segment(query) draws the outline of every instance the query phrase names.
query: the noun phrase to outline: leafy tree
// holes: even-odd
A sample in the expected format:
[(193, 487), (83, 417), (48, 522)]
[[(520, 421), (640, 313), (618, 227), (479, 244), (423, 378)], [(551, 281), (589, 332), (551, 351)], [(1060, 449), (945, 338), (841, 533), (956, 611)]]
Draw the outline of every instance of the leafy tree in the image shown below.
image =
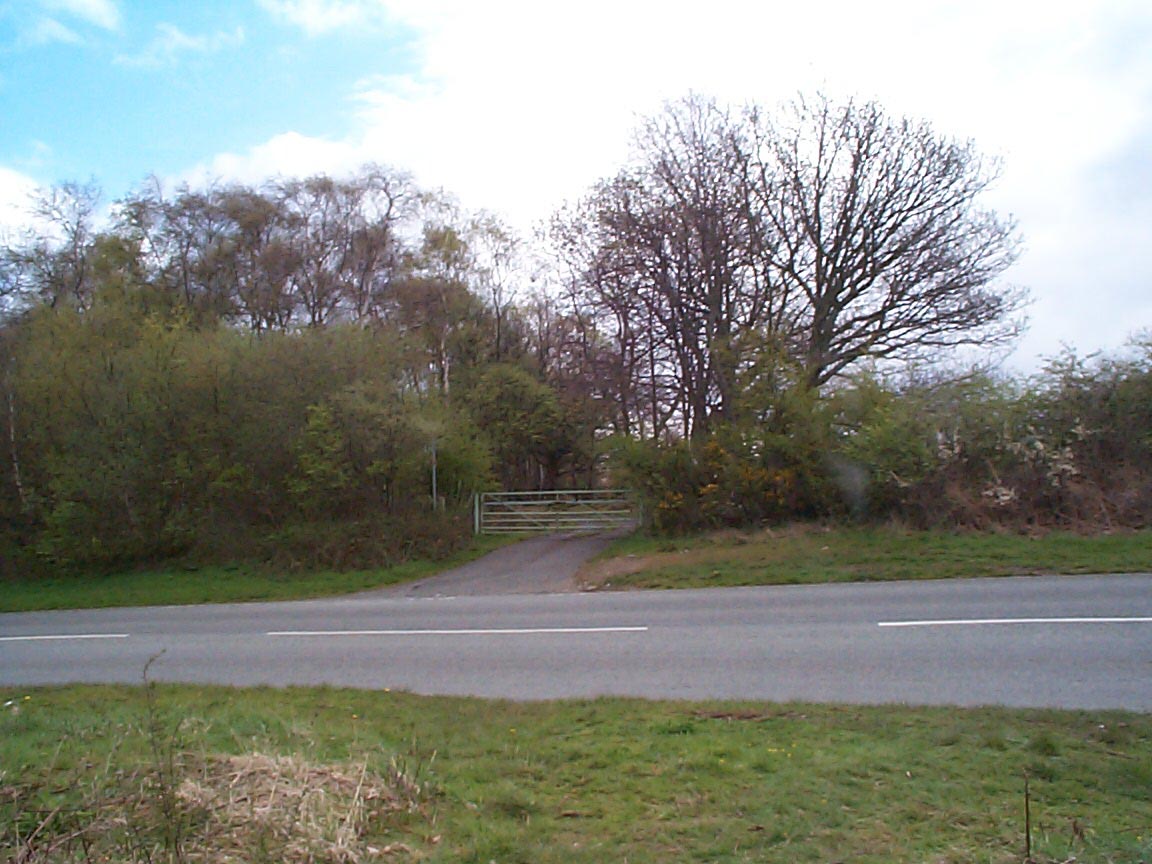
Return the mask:
[(309, 405), (307, 409), (307, 419), (294, 447), (298, 470), (288, 480), (289, 489), (296, 498), (302, 510), (313, 514), (321, 512), (342, 512), (342, 499), (352, 483), (352, 471), (348, 461), (344, 438), (334, 420), (331, 408), (325, 405)]
[(494, 457), (496, 472), (503, 488), (512, 490), (553, 488), (557, 484), (563, 458), (571, 452), (572, 446), (557, 397), (553, 390), (522, 368), (506, 364), (497, 364), (490, 367), (479, 376), (475, 385), (463, 398), (471, 417), (487, 439)]

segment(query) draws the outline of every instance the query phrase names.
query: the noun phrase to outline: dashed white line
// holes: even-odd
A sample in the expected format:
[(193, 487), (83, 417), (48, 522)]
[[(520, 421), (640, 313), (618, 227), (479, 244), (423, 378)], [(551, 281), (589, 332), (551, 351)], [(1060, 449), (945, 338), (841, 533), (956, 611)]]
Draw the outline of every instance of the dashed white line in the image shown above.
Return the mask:
[(878, 626), (894, 628), (905, 627), (967, 626), (984, 625), (1071, 624), (1112, 624), (1135, 623), (1152, 623), (1152, 617), (1049, 617), (1047, 618), (996, 618), (974, 619), (950, 619), (877, 622)]
[(93, 640), (108, 639), (124, 639), (129, 638), (129, 634), (50, 634), (46, 635), (0, 636), (0, 642), (39, 641)]
[(612, 626), (610, 627), (574, 627), (526, 628), (452, 629), (391, 629), (369, 630), (312, 630), (290, 631), (270, 631), (265, 634), (271, 637), (361, 636), (424, 636), (485, 635), (528, 635), (573, 634), (635, 633), (648, 631), (648, 626)]

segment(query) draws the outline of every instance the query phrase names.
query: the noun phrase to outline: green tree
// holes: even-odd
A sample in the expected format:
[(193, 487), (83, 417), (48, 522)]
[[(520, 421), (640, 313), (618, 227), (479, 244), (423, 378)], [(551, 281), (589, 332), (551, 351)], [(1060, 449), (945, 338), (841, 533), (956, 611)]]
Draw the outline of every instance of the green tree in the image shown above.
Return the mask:
[(503, 488), (509, 490), (553, 488), (558, 482), (562, 461), (573, 448), (558, 399), (554, 391), (521, 367), (507, 364), (496, 364), (486, 369), (462, 400), (478, 428), (483, 430), (492, 451), (497, 475)]

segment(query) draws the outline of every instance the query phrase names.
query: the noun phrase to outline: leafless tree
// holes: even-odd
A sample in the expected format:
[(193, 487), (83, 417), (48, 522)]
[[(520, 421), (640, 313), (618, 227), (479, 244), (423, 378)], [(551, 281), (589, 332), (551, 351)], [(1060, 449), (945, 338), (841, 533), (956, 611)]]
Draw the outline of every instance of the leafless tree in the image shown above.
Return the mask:
[(938, 137), (926, 123), (889, 119), (875, 103), (835, 105), (825, 98), (795, 102), (773, 118), (754, 106), (735, 118), (710, 100), (690, 95), (644, 123), (637, 134), (633, 163), (554, 218), (552, 240), (572, 274), (571, 305), (618, 346), (619, 385), (633, 390), (617, 399), (628, 416), (647, 418), (648, 434), (661, 435), (675, 423), (683, 435), (704, 435), (742, 411), (741, 391), (766, 355), (800, 368), (801, 385), (816, 389), (866, 359), (903, 359), (960, 345), (997, 343), (1015, 336), (1024, 293), (995, 283), (1015, 258), (1018, 244), (1013, 223), (979, 207), (980, 198), (996, 176), (995, 165), (980, 157), (971, 142), (958, 143)]
[(746, 182), (748, 150), (741, 145), (743, 130), (712, 100), (691, 95), (645, 123), (637, 133), (635, 163), (612, 180), (602, 182), (574, 213), (558, 221), (554, 235), (580, 274), (588, 300), (603, 310), (598, 323), (621, 341), (621, 357), (637, 375), (650, 407), (646, 413), (656, 435), (675, 417), (685, 434), (705, 435), (716, 422), (731, 419), (734, 409), (738, 359), (735, 347), (743, 330), (761, 325), (767, 305), (766, 287), (753, 268), (752, 242), (755, 235)]
[(1015, 336), (1020, 323), (1013, 318), (1025, 298), (1021, 291), (992, 284), (1015, 261), (1018, 245), (1013, 222), (979, 206), (979, 199), (996, 177), (996, 166), (979, 156), (972, 142), (956, 142), (938, 136), (926, 123), (891, 118), (875, 103), (837, 105), (820, 95), (812, 100), (797, 99), (775, 119), (754, 109), (748, 117), (754, 143), (752, 189), (767, 241), (761, 249), (762, 267), (789, 302), (785, 316), (777, 324), (801, 363), (809, 386), (820, 386), (864, 358), (904, 358), (966, 344), (991, 344)]
[(92, 249), (101, 197), (100, 189), (94, 184), (68, 182), (39, 191), (33, 198), (30, 213), (36, 226), (30, 229), (15, 243), (0, 249), (0, 290), (7, 312), (19, 311), (31, 304), (41, 303), (54, 307), (64, 303), (85, 309), (92, 301)]

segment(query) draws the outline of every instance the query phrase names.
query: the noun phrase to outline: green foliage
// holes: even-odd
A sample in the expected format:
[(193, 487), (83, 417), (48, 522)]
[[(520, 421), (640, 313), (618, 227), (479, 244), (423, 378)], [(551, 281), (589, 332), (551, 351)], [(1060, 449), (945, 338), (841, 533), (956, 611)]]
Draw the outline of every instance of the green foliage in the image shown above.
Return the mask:
[(23, 435), (17, 434), (26, 513), (42, 518), (43, 530), (33, 543), (38, 551), (56, 561), (86, 560), (109, 563), (176, 552), (187, 542), (186, 486), (190, 464), (178, 443), (182, 409), (175, 397), (181, 372), (179, 356), (188, 350), (188, 333), (179, 317), (151, 312), (137, 304), (137, 297), (112, 292), (83, 314), (72, 309), (44, 310), (30, 322), (10, 379), (12, 406)]
[(351, 471), (344, 445), (344, 439), (334, 421), (331, 408), (324, 405), (309, 405), (307, 409), (307, 421), (294, 446), (298, 470), (288, 481), (289, 489), (303, 511), (311, 514), (338, 511), (341, 495), (347, 491), (351, 483)]
[[(917, 526), (1108, 529), (1152, 524), (1152, 339), (1144, 335), (1122, 358), (1059, 356), (1031, 380), (1016, 383), (983, 375), (931, 380), (893, 367), (816, 387), (811, 365), (773, 321), (721, 321), (717, 294), (698, 298), (712, 317), (675, 337), (704, 351), (670, 354), (651, 309), (635, 307), (638, 272), (608, 274), (594, 261), (595, 291), (569, 308), (546, 296), (517, 301), (515, 239), (490, 220), (466, 218), (440, 197), (418, 195), (405, 177), (369, 167), (347, 182), (326, 178), (133, 197), (117, 206), (111, 229), (95, 231), (98, 190), (70, 183), (42, 195), (38, 212), (53, 228), (0, 251), (0, 286), (6, 297), (0, 350), (0, 572), (21, 572), (31, 566), (112, 569), (181, 557), (196, 563), (273, 560), (276, 537), (288, 562), (338, 562), (342, 543), (350, 563), (392, 560), (396, 550), (367, 536), (382, 521), (433, 549), (437, 519), (449, 525), (474, 491), (597, 485), (607, 454), (616, 483), (641, 490), (652, 526), (668, 532), (768, 524), (799, 518), (897, 519)], [(680, 304), (683, 279), (700, 287), (691, 254), (665, 300)], [(745, 304), (768, 314), (768, 295)], [(634, 178), (612, 189), (631, 197)], [(577, 231), (570, 252), (590, 239)]]
[(653, 529), (672, 534), (719, 527), (772, 523), (809, 515), (812, 503), (807, 491), (802, 467), (791, 460), (788, 451), (772, 447), (772, 439), (744, 436), (730, 429), (701, 440), (655, 444), (624, 440), (617, 442), (613, 461), (621, 483), (638, 489), (644, 497), (646, 514)]
[(372, 518), (318, 518), (289, 520), (263, 537), (261, 557), (273, 571), (292, 573), (329, 570), (342, 572), (394, 566), (420, 558), (442, 560), (467, 547), (472, 535), (471, 513), (460, 509), (447, 513), (422, 508), (395, 515)]
[(727, 526), (751, 526), (805, 516), (881, 520), (895, 518), (919, 527), (1044, 529), (1141, 527), (1152, 523), (1152, 349), (1139, 342), (1132, 358), (1088, 361), (1067, 354), (1025, 385), (976, 373), (952, 380), (886, 379), (866, 373), (823, 395), (795, 383), (781, 366), (777, 377), (765, 376), (745, 394), (742, 422), (691, 441), (629, 442), (616, 446), (614, 462), (621, 481), (643, 490), (652, 526), (661, 531), (680, 532)]
[(555, 391), (521, 367), (509, 364), (496, 364), (486, 368), (463, 398), (471, 416), (490, 444), (501, 485), (508, 490), (552, 488), (557, 484), (562, 460), (573, 450), (571, 431)]
[[(19, 333), (7, 384), (14, 434), (4, 460), (21, 468), (19, 489), (9, 472), (2, 512), (43, 559), (62, 565), (114, 567), (181, 556), (210, 561), (275, 557), (261, 540), (292, 523), (329, 527), (348, 519), (350, 529), (317, 546), (327, 549), (379, 518), (432, 509), (429, 494), (430, 455), (416, 420), (424, 408), (404, 391), (392, 341), (362, 328), (336, 328), (252, 337), (227, 328), (198, 328), (176, 310), (152, 311), (133, 293), (111, 292), (86, 311), (41, 309)], [(450, 495), (453, 510), (489, 482), (489, 458), (468, 418), (443, 406), (442, 489)], [(345, 566), (385, 563), (402, 555), (393, 544), (360, 543), (346, 557)], [(289, 558), (339, 567), (335, 554), (296, 555)], [(434, 552), (434, 531), (413, 531)], [(364, 549), (376, 550), (380, 557), (373, 563)], [(456, 537), (445, 521), (445, 537)]]

